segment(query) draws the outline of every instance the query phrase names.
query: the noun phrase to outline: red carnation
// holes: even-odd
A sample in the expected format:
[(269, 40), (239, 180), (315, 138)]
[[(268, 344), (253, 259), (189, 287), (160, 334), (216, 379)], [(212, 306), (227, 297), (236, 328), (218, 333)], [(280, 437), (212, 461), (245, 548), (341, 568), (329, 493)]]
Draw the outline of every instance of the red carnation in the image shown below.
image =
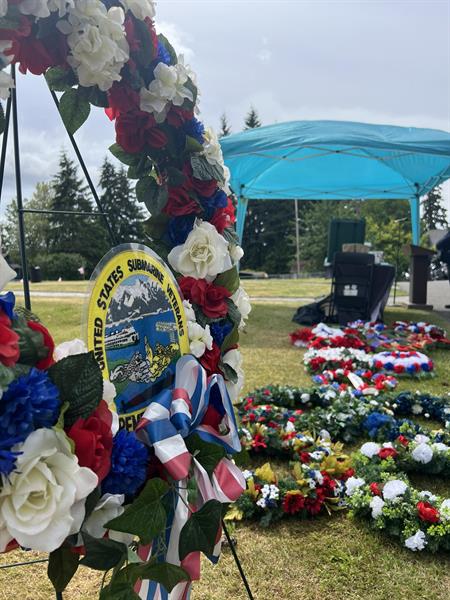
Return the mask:
[(436, 523), (439, 521), (439, 513), (437, 509), (433, 507), (430, 503), (426, 502), (419, 502), (417, 505), (418, 514), (420, 519), (425, 522)]
[(405, 371), (405, 367), (404, 366), (400, 364), (396, 364), (395, 366), (394, 364), (394, 369), (393, 369), (395, 373), (400, 374), (404, 372)]
[(0, 361), (4, 366), (11, 367), (15, 365), (19, 359), (20, 354), (19, 345), (19, 336), (11, 327), (11, 322), (7, 315), (0, 311)]
[(200, 359), (199, 358), (200, 362), (205, 369), (208, 376), (220, 372), (218, 367), (221, 355), (220, 347), (214, 342), (213, 343), (211, 351), (207, 349)]
[(35, 366), (39, 369), (43, 370), (47, 369), (54, 364), (53, 355), (54, 350), (55, 346), (53, 339), (48, 331), (42, 324), (35, 321), (28, 321), (27, 326), (34, 331), (37, 331), (41, 333), (43, 337), (43, 342), (44, 346), (48, 349), (47, 356), (39, 361)]
[(172, 105), (167, 115), (166, 120), (168, 124), (176, 128), (180, 128), (186, 121), (190, 121), (194, 116), (194, 112), (186, 110), (176, 106)]
[(370, 484), (370, 490), (373, 495), (381, 496), (381, 491), (379, 487), (378, 483), (374, 482)]
[(210, 283), (203, 279), (196, 279), (192, 277), (182, 277), (179, 281), (181, 290), (185, 298), (197, 305), (201, 307), (205, 315), (210, 318), (218, 318), (226, 316), (228, 309), (226, 301), (231, 295), (227, 288)]
[(251, 444), (252, 448), (256, 449), (256, 450), (260, 448), (267, 448), (267, 445), (262, 434), (258, 433), (259, 434), (256, 434), (252, 440)]
[(397, 439), (399, 443), (403, 445), (403, 446), (407, 446), (409, 444), (409, 440), (404, 436), (403, 435), (399, 435)]
[(195, 199), (191, 198), (186, 189), (182, 187), (169, 187), (167, 204), (164, 206), (163, 212), (171, 216), (181, 216), (200, 213), (202, 209)]
[(384, 460), (390, 457), (394, 458), (396, 457), (398, 453), (394, 448), (386, 447), (381, 449), (378, 453), (378, 456), (383, 460)]
[(232, 226), (236, 221), (235, 213), (235, 209), (233, 204), (231, 198), (228, 198), (228, 202), (227, 207), (217, 209), (212, 218), (210, 222), (215, 226), (218, 232), (222, 234), (225, 229)]
[(133, 154), (142, 151), (146, 144), (154, 148), (159, 149), (163, 147), (167, 144), (167, 137), (163, 131), (157, 126), (153, 116), (150, 114), (139, 110), (135, 110), (127, 113), (121, 113), (117, 116), (115, 126), (117, 143), (128, 153)]
[(91, 416), (86, 419), (78, 419), (67, 432), (68, 436), (75, 442), (75, 453), (78, 458), (80, 466), (88, 467), (97, 475), (100, 483), (104, 479), (110, 470), (113, 439), (111, 428), (112, 422), (112, 415), (106, 403), (103, 399), (97, 408)]
[(288, 514), (295, 514), (304, 509), (305, 507), (305, 497), (301, 494), (294, 494), (288, 492), (285, 496), (282, 506), (283, 511)]
[(299, 455), (300, 462), (304, 464), (308, 464), (310, 462), (311, 458), (309, 453), (307, 452), (300, 452)]

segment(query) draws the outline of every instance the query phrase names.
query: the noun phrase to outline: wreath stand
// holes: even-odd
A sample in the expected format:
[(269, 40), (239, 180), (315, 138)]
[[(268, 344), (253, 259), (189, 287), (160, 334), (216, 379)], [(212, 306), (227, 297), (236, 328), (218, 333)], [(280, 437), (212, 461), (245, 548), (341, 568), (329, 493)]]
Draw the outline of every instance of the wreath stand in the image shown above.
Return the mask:
[[(19, 136), (17, 98), (17, 82), (15, 65), (11, 64), (11, 74), (14, 84), (6, 104), (5, 123), (0, 158), (0, 204), (3, 186), (10, 121), (12, 116), (14, 161), (18, 219), (19, 242), (23, 281), (24, 302), (27, 310), (31, 310), (30, 281), (28, 271), (27, 253), (25, 239), (24, 214), (28, 213), (35, 214), (69, 214), (77, 216), (95, 216), (103, 219), (112, 245), (115, 246), (117, 242), (106, 212), (104, 212), (101, 202), (78, 146), (74, 137), (64, 126), (96, 204), (98, 210), (89, 212), (81, 211), (63, 211), (36, 209), (27, 209), (23, 207)], [(230, 535), (224, 521), (222, 520), (223, 531), (237, 567), (249, 600), (255, 600), (244, 571), (236, 551), (235, 544)], [(20, 567), (40, 563), (46, 563), (49, 559), (39, 559), (35, 560), (4, 565), (0, 565), (0, 569)], [(53, 100), (59, 113), (59, 102), (56, 94), (53, 90), (49, 90)], [(55, 592), (57, 600), (63, 600), (62, 592)]]

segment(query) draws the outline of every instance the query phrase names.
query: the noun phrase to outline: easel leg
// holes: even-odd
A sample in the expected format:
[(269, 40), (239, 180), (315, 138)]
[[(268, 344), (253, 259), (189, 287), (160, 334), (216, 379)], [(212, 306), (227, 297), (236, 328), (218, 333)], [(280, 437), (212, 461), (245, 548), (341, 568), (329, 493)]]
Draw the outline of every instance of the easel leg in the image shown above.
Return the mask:
[(235, 548), (224, 521), (222, 521), (222, 527), (226, 537), (227, 541), (232, 553), (240, 575), (247, 593), (249, 600), (254, 600), (251, 590), (242, 566), (239, 559)]

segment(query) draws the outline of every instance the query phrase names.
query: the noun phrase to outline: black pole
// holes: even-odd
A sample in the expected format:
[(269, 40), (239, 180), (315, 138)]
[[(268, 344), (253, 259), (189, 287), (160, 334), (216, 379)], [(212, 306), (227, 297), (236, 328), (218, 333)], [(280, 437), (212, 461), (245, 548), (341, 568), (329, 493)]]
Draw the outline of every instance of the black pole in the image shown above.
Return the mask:
[(15, 65), (11, 65), (11, 75), (15, 86), (11, 89), (12, 111), (14, 149), (15, 174), (18, 215), (19, 238), (21, 261), (23, 273), (23, 286), (25, 303), (25, 307), (31, 311), (31, 302), (29, 284), (27, 258), (26, 253), (24, 220), (22, 191), (19, 141), (17, 100), (17, 87)]
[(56, 600), (63, 600), (63, 597), (62, 592), (56, 592)]
[(1, 151), (0, 164), (0, 201), (3, 187), (3, 183), (4, 175), (6, 160), (6, 156), (8, 137), (10, 121), (11, 105), (11, 93), (6, 104), (5, 122), (5, 126), (3, 134), (2, 147)]
[(250, 587), (243, 569), (236, 551), (233, 541), (230, 536), (225, 523), (222, 519), (222, 526), (229, 546), (238, 569), (245, 588), (248, 596), (249, 600), (254, 600)]
[[(108, 219), (106, 213), (103, 212), (102, 205), (94, 185), (88, 171), (79, 149), (74, 136), (66, 129), (67, 133), (77, 157), (81, 167), (97, 206), (99, 212), (103, 214), (106, 227), (112, 244), (116, 246), (116, 241), (115, 236)], [(50, 90), (51, 95), (59, 113), (59, 101), (54, 91)]]

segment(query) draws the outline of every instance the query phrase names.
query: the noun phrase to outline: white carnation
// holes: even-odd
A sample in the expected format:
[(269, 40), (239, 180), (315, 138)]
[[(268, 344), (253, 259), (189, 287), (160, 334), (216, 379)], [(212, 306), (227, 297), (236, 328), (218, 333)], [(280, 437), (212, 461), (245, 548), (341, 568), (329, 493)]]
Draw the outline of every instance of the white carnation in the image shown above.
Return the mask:
[(405, 540), (405, 547), (413, 551), (420, 551), (424, 549), (427, 543), (426, 536), (424, 532), (419, 529), (414, 535), (410, 537)]
[(406, 491), (408, 487), (403, 481), (399, 480), (388, 481), (384, 486), (383, 491), (383, 496), (385, 500), (393, 500), (399, 496), (403, 495)]
[(171, 266), (178, 272), (185, 276), (190, 276), (200, 279), (205, 278), (211, 282), (218, 274), (230, 269), (232, 265), (228, 249), (228, 243), (223, 236), (218, 233), (216, 229), (212, 224), (205, 221), (198, 220), (189, 234), (184, 244), (174, 247), (168, 255), (168, 259)]
[(190, 321), (195, 322), (196, 320), (196, 316), (193, 308), (191, 304), (188, 300), (183, 300), (183, 305), (187, 321)]
[(382, 514), (382, 510), (385, 504), (385, 502), (378, 496), (374, 496), (371, 501), (369, 505), (372, 510), (372, 516), (374, 519), (381, 515)]
[(184, 85), (189, 81), (189, 73), (186, 67), (180, 61), (178, 64), (169, 66), (161, 62), (154, 68), (154, 78), (146, 89), (144, 86), (140, 91), (140, 106), (141, 110), (153, 114), (157, 122), (162, 123), (165, 119), (171, 104), (178, 106), (182, 106), (186, 98), (191, 101), (194, 99), (192, 91)]
[(211, 165), (216, 166), (222, 169), (224, 164), (222, 150), (219, 140), (216, 134), (212, 128), (208, 127), (205, 131), (204, 136), (204, 155), (206, 159)]
[(55, 348), (54, 353), (54, 360), (59, 361), (66, 357), (81, 354), (88, 352), (88, 349), (86, 345), (81, 339), (75, 338), (75, 339), (64, 342), (60, 344)]
[(360, 453), (369, 458), (371, 458), (377, 454), (381, 450), (380, 445), (374, 442), (368, 442), (364, 444), (363, 444), (360, 449)]
[[(60, 546), (67, 537), (78, 532), (85, 516), (85, 499), (98, 484), (98, 478), (89, 468), (79, 466), (77, 457), (72, 454), (70, 443), (64, 433), (51, 429), (38, 429), (29, 435), (25, 442), (13, 447), (13, 451), (20, 453), (17, 459), (16, 471), (3, 479), (0, 494), (0, 518), (9, 535), (17, 540), (20, 545), (38, 551), (51, 552)], [(1, 537), (5, 541), (5, 531)]]
[(241, 321), (239, 327), (243, 328), (250, 312), (251, 312), (251, 306), (250, 299), (243, 287), (239, 287), (237, 291), (230, 297), (236, 305), (241, 315)]
[(423, 464), (427, 464), (432, 460), (433, 456), (433, 451), (431, 447), (426, 443), (421, 443), (415, 447), (411, 454), (411, 455), (414, 460)]
[(200, 324), (189, 320), (187, 324), (188, 328), (188, 334), (190, 345), (190, 351), (196, 358), (200, 358), (205, 353), (206, 349), (210, 350), (212, 349), (213, 339), (210, 332), (210, 326), (206, 325), (204, 329)]
[(346, 492), (345, 492), (347, 496), (352, 496), (359, 488), (365, 484), (365, 480), (361, 478), (356, 478), (352, 476), (352, 477), (348, 478), (345, 485), (346, 485)]
[(417, 434), (414, 439), (414, 441), (418, 444), (426, 443), (430, 441), (430, 438), (427, 436), (423, 434)]

